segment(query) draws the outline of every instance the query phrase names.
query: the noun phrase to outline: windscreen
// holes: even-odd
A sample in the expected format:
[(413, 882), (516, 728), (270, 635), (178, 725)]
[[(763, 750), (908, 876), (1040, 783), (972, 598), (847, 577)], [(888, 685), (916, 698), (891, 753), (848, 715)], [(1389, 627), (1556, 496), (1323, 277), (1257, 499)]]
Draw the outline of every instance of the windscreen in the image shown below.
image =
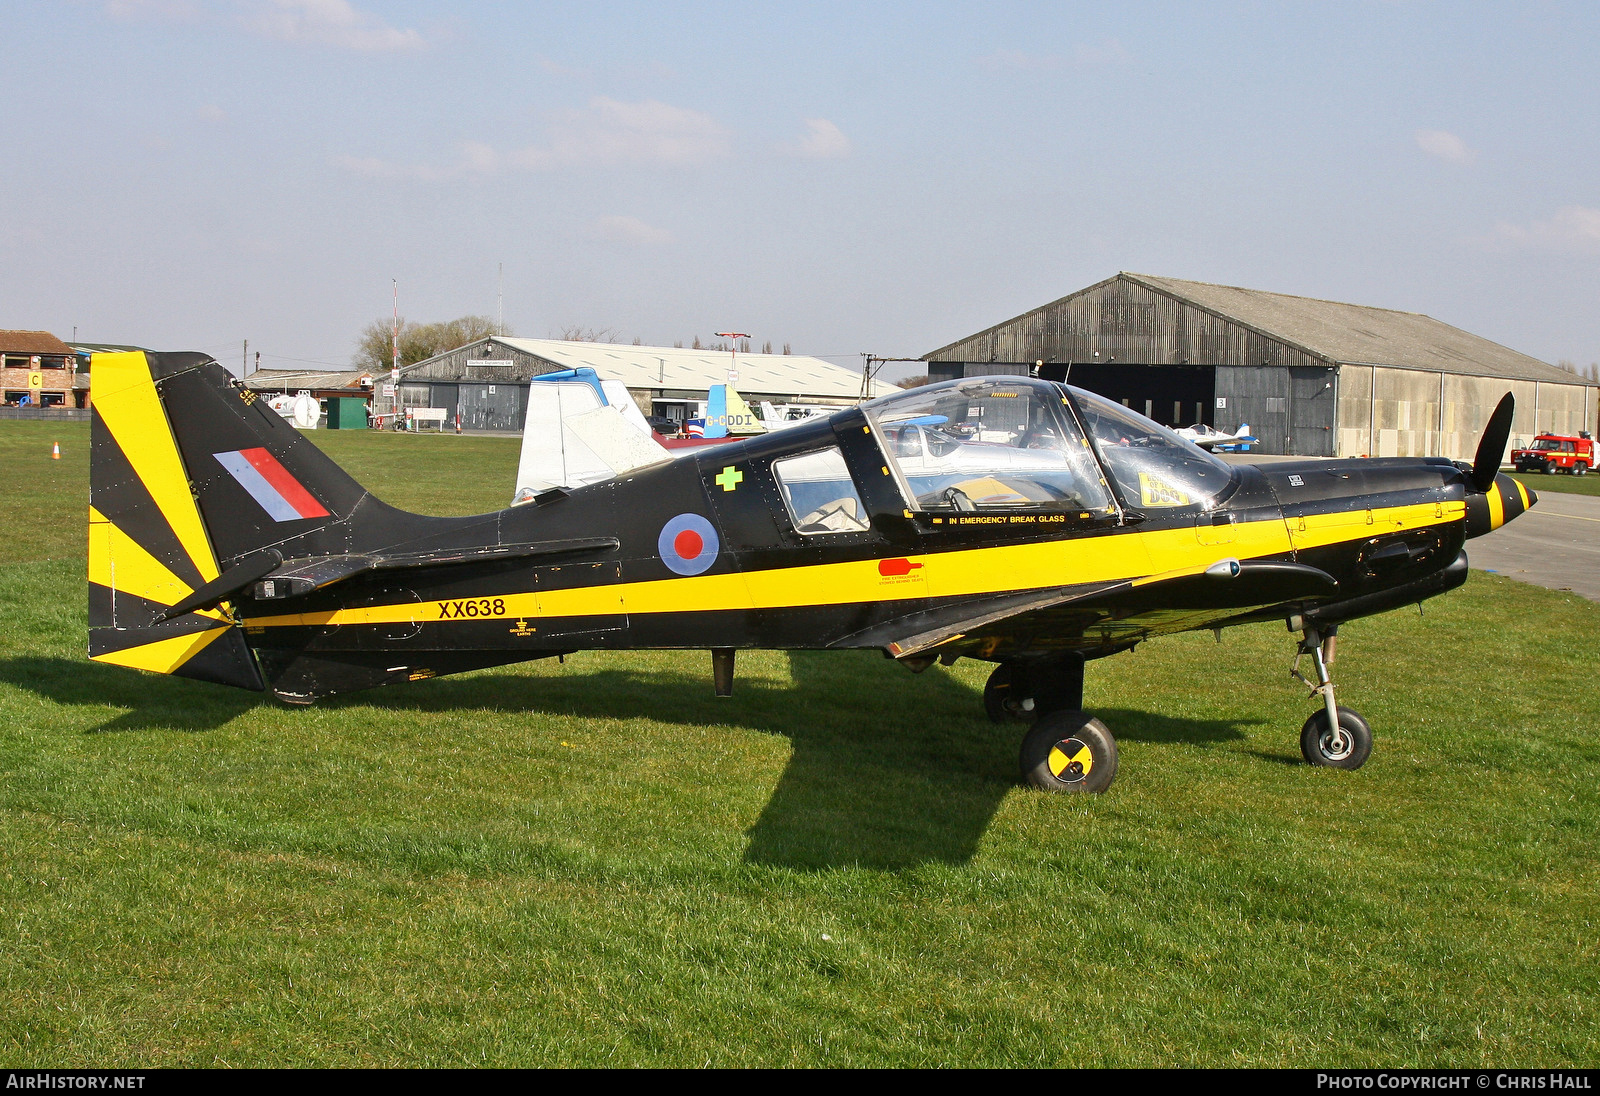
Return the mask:
[(1115, 508), (1088, 445), (1066, 405), (1060, 389), (1046, 382), (1009, 378), (1004, 380), (976, 379), (913, 390), (865, 405), (876, 433), (912, 504), (919, 510), (1041, 509), (1097, 513), (1114, 512)]
[(1107, 470), (1127, 505), (1142, 510), (1205, 509), (1222, 499), (1237, 477), (1226, 463), (1155, 422), (1099, 395), (1074, 388), (1070, 389)]

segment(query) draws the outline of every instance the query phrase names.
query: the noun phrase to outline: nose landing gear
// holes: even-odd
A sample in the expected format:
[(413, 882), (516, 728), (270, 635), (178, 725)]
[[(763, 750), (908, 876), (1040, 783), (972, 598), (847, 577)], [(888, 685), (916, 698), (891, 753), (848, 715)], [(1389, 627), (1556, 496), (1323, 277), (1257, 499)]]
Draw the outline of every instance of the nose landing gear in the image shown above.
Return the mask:
[[(1354, 710), (1337, 706), (1329, 669), (1336, 654), (1337, 626), (1329, 627), (1325, 632), (1307, 624), (1304, 630), (1290, 674), (1309, 687), (1312, 696), (1322, 696), (1323, 708), (1312, 714), (1302, 727), (1300, 741), (1303, 758), (1311, 765), (1351, 770), (1360, 768), (1369, 757), (1372, 747), (1372, 733), (1364, 718)], [(1300, 659), (1307, 655), (1311, 657), (1317, 680), (1314, 684), (1299, 672)]]

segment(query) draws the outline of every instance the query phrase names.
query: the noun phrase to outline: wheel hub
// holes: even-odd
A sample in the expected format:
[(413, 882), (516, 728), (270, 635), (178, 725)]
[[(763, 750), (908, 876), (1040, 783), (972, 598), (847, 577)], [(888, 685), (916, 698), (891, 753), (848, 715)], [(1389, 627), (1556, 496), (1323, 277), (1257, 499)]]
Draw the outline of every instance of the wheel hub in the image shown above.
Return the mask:
[(1048, 756), (1048, 766), (1053, 776), (1064, 783), (1078, 783), (1085, 779), (1093, 767), (1092, 752), (1087, 744), (1074, 737), (1060, 740), (1052, 747)]
[(1344, 760), (1350, 756), (1354, 747), (1354, 740), (1341, 726), (1331, 731), (1324, 731), (1319, 739), (1319, 745), (1322, 753), (1330, 760), (1335, 761)]

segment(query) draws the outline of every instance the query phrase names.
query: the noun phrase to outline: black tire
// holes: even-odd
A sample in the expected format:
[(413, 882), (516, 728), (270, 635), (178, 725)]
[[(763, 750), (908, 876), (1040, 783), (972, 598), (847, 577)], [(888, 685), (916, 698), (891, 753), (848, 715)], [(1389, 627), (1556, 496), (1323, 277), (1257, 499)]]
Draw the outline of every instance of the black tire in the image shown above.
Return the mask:
[(1016, 675), (1011, 664), (1002, 662), (996, 666), (985, 686), (983, 697), (984, 709), (990, 721), (995, 723), (1026, 722), (1031, 719), (1031, 713), (1026, 713), (1010, 704)]
[(1352, 770), (1360, 768), (1367, 760), (1372, 750), (1372, 733), (1367, 723), (1356, 711), (1339, 706), (1338, 711), (1340, 736), (1328, 735), (1329, 722), (1326, 708), (1319, 708), (1303, 725), (1300, 742), (1303, 756), (1308, 763), (1314, 766)]
[(1588, 471), (1588, 465), (1582, 462), (1579, 462), (1574, 465), (1573, 474), (1580, 477), (1586, 475)]
[(1542, 470), (1543, 474), (1547, 475), (1552, 474), (1555, 470), (1554, 466), (1547, 463)]
[(1103, 793), (1115, 778), (1118, 762), (1115, 740), (1103, 723), (1082, 711), (1059, 711), (1043, 715), (1023, 738), (1020, 753), (1021, 780), (1029, 786), (1054, 792), (1081, 793)]

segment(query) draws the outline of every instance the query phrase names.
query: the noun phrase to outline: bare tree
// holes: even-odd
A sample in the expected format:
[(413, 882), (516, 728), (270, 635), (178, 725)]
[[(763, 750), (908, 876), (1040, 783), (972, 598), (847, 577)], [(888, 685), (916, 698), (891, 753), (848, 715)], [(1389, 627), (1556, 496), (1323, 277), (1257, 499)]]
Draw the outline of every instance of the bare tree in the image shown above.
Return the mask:
[(681, 339), (674, 341), (674, 348), (683, 348), (683, 343)]
[(564, 341), (606, 343), (614, 343), (620, 340), (620, 330), (613, 327), (600, 328), (577, 326), (565, 326), (560, 329), (560, 333), (551, 337)]
[(772, 344), (770, 340), (764, 342), (761, 353), (765, 355), (770, 355), (773, 353)]
[[(399, 327), (400, 366), (408, 366), (495, 334), (496, 324), (487, 316), (470, 315), (443, 322), (416, 324), (401, 319)], [(393, 319), (381, 318), (367, 325), (361, 332), (352, 364), (357, 368), (373, 373), (388, 369), (392, 360), (392, 345)]]
[(919, 375), (896, 380), (891, 382), (903, 389), (906, 389), (923, 386), (931, 383), (930, 377), (926, 375)]
[(693, 339), (692, 344), (692, 349), (703, 349), (700, 339), (697, 334)]
[(782, 353), (785, 355), (789, 355), (792, 353), (790, 344), (786, 342), (783, 345)]

